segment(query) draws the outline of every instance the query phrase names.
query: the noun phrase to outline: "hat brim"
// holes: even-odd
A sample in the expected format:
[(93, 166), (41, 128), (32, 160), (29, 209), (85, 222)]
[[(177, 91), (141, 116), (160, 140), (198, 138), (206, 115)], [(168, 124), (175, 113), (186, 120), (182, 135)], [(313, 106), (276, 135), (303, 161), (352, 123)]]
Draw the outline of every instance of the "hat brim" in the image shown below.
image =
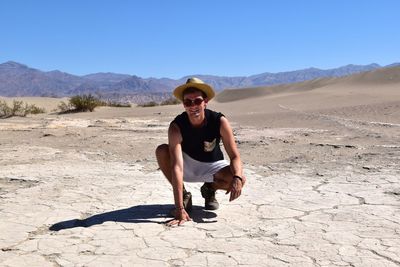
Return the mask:
[(173, 95), (178, 99), (183, 102), (183, 94), (184, 90), (191, 87), (191, 88), (195, 88), (200, 90), (206, 94), (209, 101), (210, 100), (215, 96), (215, 93), (213, 89), (209, 85), (200, 83), (187, 83), (180, 86), (179, 86), (174, 90)]

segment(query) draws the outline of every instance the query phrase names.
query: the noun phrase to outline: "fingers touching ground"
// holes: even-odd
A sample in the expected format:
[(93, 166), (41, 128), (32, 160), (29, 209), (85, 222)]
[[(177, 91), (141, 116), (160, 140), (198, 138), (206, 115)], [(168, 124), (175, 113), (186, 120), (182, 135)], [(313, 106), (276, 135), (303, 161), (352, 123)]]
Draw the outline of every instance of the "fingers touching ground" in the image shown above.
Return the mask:
[(180, 209), (182, 210), (175, 210), (175, 218), (167, 222), (167, 226), (179, 226), (184, 224), (185, 222), (190, 221), (192, 220), (188, 214), (184, 209)]

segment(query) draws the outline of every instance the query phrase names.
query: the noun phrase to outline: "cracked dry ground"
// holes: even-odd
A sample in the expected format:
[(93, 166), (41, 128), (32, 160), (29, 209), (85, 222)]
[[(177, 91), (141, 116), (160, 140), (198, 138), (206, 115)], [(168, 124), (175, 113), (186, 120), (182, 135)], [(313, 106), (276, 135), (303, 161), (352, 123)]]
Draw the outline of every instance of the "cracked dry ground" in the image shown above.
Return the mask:
[[(113, 119), (88, 119), (72, 115), (63, 117), (49, 116), (1, 121), (0, 148), (0, 217), (0, 266), (260, 266), (400, 266), (400, 192), (398, 163), (400, 159), (399, 125), (377, 124), (325, 115), (321, 118), (336, 124), (335, 128), (270, 128), (259, 126), (245, 126), (234, 123), (233, 127), (245, 165), (248, 184), (240, 198), (230, 204), (227, 197), (220, 191), (217, 196), (221, 203), (221, 209), (214, 212), (204, 211), (198, 185), (187, 185), (194, 196), (193, 220), (182, 227), (170, 228), (165, 226), (172, 203), (172, 192), (156, 166), (153, 151), (156, 145), (166, 141), (166, 129), (172, 113), (143, 119), (128, 117)], [(305, 121), (321, 115), (300, 114)]]

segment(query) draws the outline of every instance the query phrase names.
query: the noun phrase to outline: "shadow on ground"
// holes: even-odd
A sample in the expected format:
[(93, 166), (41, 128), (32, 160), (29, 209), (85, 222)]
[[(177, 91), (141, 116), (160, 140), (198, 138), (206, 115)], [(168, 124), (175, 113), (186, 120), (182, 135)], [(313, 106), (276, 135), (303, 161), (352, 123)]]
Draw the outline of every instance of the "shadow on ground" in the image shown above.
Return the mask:
[[(78, 227), (89, 227), (95, 225), (101, 224), (108, 221), (130, 223), (153, 223), (162, 224), (169, 221), (172, 217), (168, 213), (175, 207), (172, 205), (139, 205), (133, 207), (94, 215), (85, 219), (75, 219), (59, 222), (49, 227), (49, 230), (56, 231)], [(193, 209), (190, 214), (193, 221), (197, 223), (212, 223), (217, 221), (215, 220), (208, 220), (218, 216), (213, 212), (203, 210), (203, 208), (199, 206), (193, 206)], [(161, 217), (167, 220), (161, 223), (160, 219)]]

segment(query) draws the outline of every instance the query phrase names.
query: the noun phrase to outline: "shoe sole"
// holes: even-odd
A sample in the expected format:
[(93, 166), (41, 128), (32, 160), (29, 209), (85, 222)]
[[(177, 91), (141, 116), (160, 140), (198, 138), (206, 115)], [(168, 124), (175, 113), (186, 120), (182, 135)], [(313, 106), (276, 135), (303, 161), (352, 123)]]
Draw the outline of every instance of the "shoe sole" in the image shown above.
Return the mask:
[(219, 204), (215, 207), (216, 206), (205, 205), (204, 211), (205, 210), (215, 210), (219, 209)]

